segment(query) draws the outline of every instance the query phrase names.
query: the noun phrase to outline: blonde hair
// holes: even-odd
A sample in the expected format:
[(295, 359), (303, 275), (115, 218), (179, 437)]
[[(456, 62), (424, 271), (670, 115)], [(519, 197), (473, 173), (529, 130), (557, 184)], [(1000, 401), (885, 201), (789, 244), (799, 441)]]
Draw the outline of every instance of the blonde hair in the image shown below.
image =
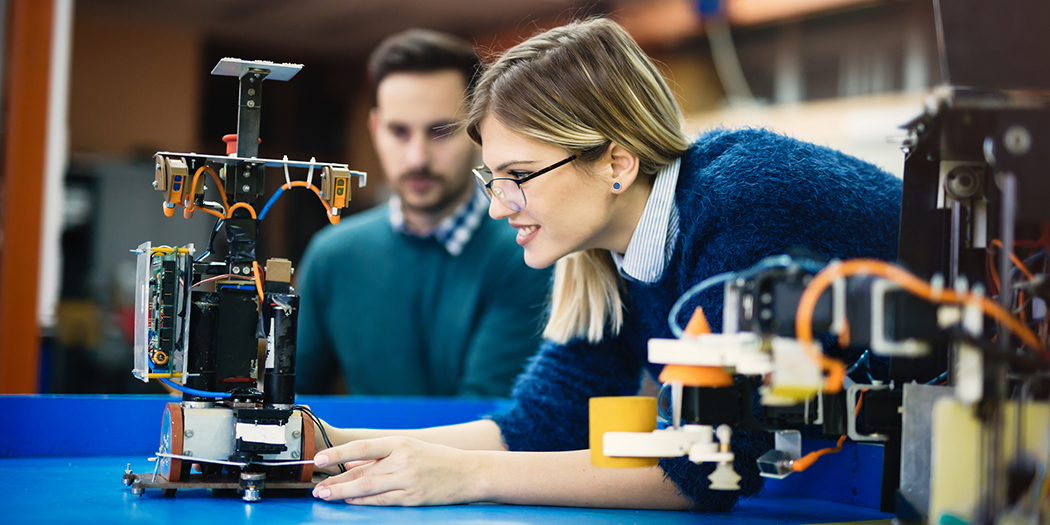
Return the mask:
[[(538, 34), (507, 51), (484, 71), (475, 89), (466, 125), (469, 136), (481, 145), (480, 124), (489, 114), (504, 126), (534, 140), (577, 153), (584, 166), (602, 157), (610, 140), (639, 158), (639, 172), (652, 177), (686, 150), (691, 142), (681, 129), (683, 117), (671, 91), (653, 63), (621, 26), (605, 18), (575, 22)], [(556, 263), (550, 315), (543, 336), (560, 343), (584, 337), (591, 342), (601, 341), (607, 328), (616, 335), (624, 322), (620, 279), (608, 250), (592, 249), (565, 256)]]

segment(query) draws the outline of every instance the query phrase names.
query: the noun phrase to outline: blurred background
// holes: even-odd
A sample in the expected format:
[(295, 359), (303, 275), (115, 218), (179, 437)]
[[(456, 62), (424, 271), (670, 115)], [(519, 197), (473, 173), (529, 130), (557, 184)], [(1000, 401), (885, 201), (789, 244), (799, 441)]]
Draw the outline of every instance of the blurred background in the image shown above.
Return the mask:
[[(899, 176), (903, 168), (900, 125), (920, 114), (927, 92), (940, 81), (932, 0), (444, 0), (187, 0), (176, 2), (125, 0), (0, 0), (0, 98), (0, 299), (0, 393), (130, 393), (147, 391), (131, 374), (135, 257), (128, 251), (146, 240), (168, 245), (205, 244), (213, 222), (201, 214), (190, 220), (163, 217), (160, 194), (152, 190), (154, 152), (160, 150), (223, 154), (222, 135), (237, 132), (237, 80), (208, 74), (221, 57), (301, 63), (305, 68), (291, 81), (265, 83), (261, 157), (346, 163), (369, 174), (367, 187), (353, 193), (354, 210), (369, 208), (388, 197), (365, 123), (371, 99), (364, 62), (372, 47), (389, 34), (414, 26), (446, 31), (475, 41), (483, 56), (492, 56), (535, 33), (579, 17), (606, 15), (621, 23), (662, 67), (686, 113), (691, 133), (714, 127), (761, 126), (857, 155)], [(260, 235), (260, 259), (285, 256), (296, 266), (310, 237), (328, 221), (313, 196), (291, 191), (272, 209)], [(275, 169), (268, 174), (268, 196), (284, 181)]]

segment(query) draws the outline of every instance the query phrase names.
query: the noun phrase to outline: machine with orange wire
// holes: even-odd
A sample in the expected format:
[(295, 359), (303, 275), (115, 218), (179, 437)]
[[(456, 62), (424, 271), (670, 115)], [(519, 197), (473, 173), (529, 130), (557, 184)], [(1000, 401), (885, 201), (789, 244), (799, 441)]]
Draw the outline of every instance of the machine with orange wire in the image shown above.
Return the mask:
[[(900, 524), (1050, 524), (1050, 256), (1050, 70), (1037, 61), (1050, 52), (1039, 21), (1050, 15), (1050, 3), (1023, 8), (971, 0), (935, 1), (943, 77), (951, 83), (932, 92), (924, 112), (905, 126), (903, 191), (897, 262), (859, 260), (821, 261), (806, 257), (771, 257), (746, 270), (711, 277), (686, 293), (671, 310), (669, 321), (677, 339), (649, 341), (649, 361), (666, 365), (660, 378), (672, 395), (669, 428), (645, 432), (604, 432), (603, 453), (611, 457), (662, 457), (686, 455), (693, 461), (718, 463), (717, 474), (733, 461), (724, 454), (735, 429), (774, 431), (775, 447), (757, 460), (760, 472), (767, 477), (784, 478), (841, 449), (846, 440), (870, 442), (883, 448), (881, 510), (895, 512)], [(695, 311), (685, 330), (678, 325), (696, 293), (715, 286), (724, 287), (723, 334), (706, 333), (703, 312)], [(802, 455), (802, 432), (831, 439), (836, 445)], [(731, 474), (722, 471), (710, 488), (735, 489)]]
[[(180, 206), (186, 219), (198, 211), (215, 216), (216, 222), (206, 251), (198, 256), (192, 244), (181, 247), (155, 246), (149, 241), (138, 246), (134, 375), (143, 381), (158, 380), (184, 395), (181, 403), (168, 403), (162, 418), (161, 443), (153, 475), (125, 472), (124, 481), (139, 496), (148, 488), (162, 489), (169, 495), (181, 488), (225, 488), (238, 490), (246, 501), (260, 500), (264, 489), (306, 489), (311, 487), (314, 425), (308, 409), (295, 405), (295, 352), (299, 299), (291, 285), (292, 265), (287, 259), (269, 259), (262, 268), (256, 257), (258, 225), (282, 193), (293, 188), (306, 188), (314, 193), (333, 225), (350, 202), (352, 177), (364, 187), (367, 175), (341, 164), (259, 158), (262, 81), (291, 79), (303, 66), (224, 58), (214, 67), (212, 74), (239, 78), (238, 134), (225, 136), (226, 155), (157, 152), (153, 187), (163, 194), (162, 212), (170, 218)], [(257, 212), (256, 207), (263, 196), (265, 167), (283, 168), (285, 182)], [(222, 261), (209, 260), (218, 230), (224, 229), (228, 249)], [(292, 181), (289, 168), (306, 168), (306, 181)], [(205, 199), (211, 183), (218, 200)], [(190, 472), (193, 464), (199, 465), (199, 473)]]

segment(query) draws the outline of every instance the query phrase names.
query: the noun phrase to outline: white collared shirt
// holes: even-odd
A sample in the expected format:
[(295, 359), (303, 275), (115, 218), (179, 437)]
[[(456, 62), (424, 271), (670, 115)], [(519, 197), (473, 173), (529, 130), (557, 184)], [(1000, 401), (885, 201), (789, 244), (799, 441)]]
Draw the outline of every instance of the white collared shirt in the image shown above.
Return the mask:
[(680, 158), (658, 171), (651, 193), (625, 253), (621, 255), (615, 252), (611, 252), (620, 274), (628, 278), (650, 284), (654, 283), (661, 278), (672, 256), (676, 238), (679, 232), (679, 214), (675, 198), (675, 194), (681, 163)]

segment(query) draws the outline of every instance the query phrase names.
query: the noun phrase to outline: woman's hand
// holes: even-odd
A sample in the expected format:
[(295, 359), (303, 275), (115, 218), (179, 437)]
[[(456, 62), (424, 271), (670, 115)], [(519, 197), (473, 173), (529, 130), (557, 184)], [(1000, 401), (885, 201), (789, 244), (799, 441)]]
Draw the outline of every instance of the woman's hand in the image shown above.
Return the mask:
[(344, 463), (348, 470), (344, 473), (330, 477), (317, 485), (313, 491), (313, 496), (329, 501), (340, 500), (359, 505), (400, 506), (443, 505), (473, 502), (481, 499), (479, 473), (482, 453), (427, 443), (416, 439), (404, 437), (384, 437), (373, 439), (359, 440), (318, 452), (315, 456), (316, 465), (321, 468)]

